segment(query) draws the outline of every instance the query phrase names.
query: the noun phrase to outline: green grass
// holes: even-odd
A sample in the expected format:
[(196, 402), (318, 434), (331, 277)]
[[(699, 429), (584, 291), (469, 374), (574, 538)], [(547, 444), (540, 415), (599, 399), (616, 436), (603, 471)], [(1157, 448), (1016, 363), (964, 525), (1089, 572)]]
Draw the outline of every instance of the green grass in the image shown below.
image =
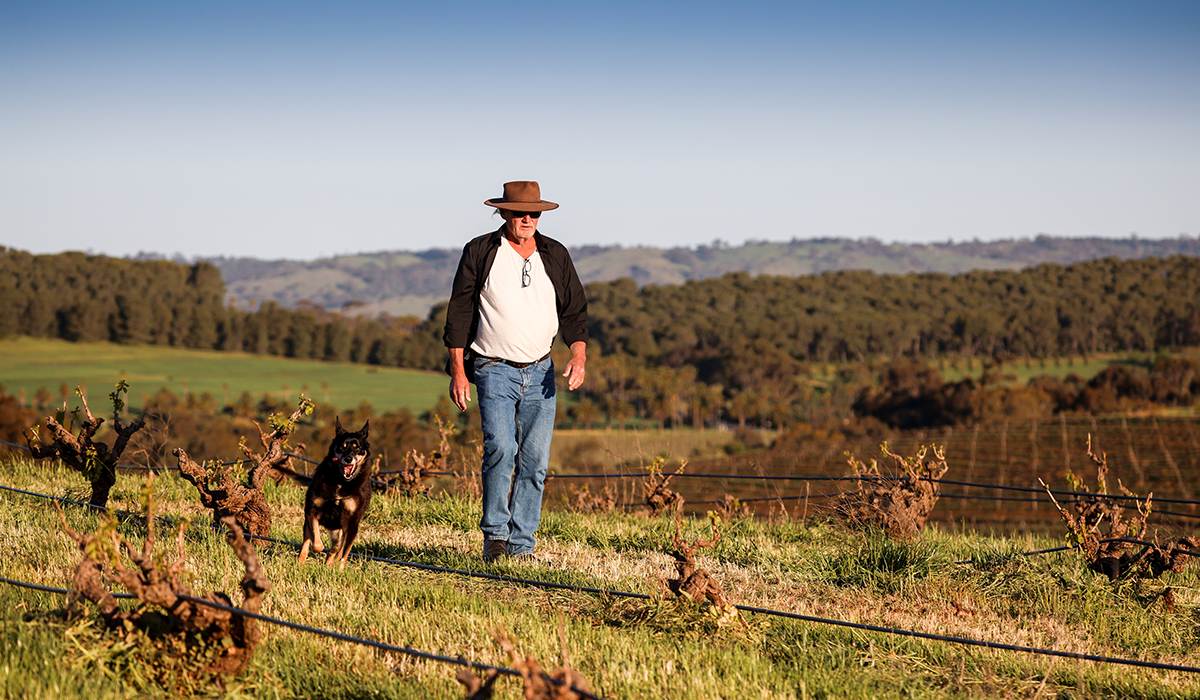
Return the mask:
[(331, 363), (266, 356), (153, 346), (131, 346), (106, 343), (72, 343), (60, 340), (19, 337), (0, 340), (0, 380), (12, 396), (24, 390), (27, 402), (32, 403), (39, 387), (45, 387), (58, 404), (60, 384), (65, 383), (72, 392), (76, 385), (87, 386), (92, 405), (106, 405), (102, 400), (121, 377), (131, 383), (129, 402), (134, 409), (141, 405), (143, 396), (155, 394), (164, 387), (178, 396), (208, 392), (220, 404), (236, 400), (242, 392), (250, 392), (256, 399), (267, 392), (291, 404), (301, 391), (317, 401), (330, 402), (340, 409), (354, 408), (366, 399), (380, 412), (406, 407), (416, 415), (429, 409), (446, 390), (447, 378), (440, 373), (345, 363)]
[[(668, 596), (639, 600), (540, 589), (353, 559), (343, 572), (323, 566), (318, 558), (300, 566), (291, 547), (270, 545), (259, 552), (272, 587), (264, 599), (264, 614), (429, 652), (510, 666), (495, 637), (503, 629), (521, 650), (553, 669), (563, 652), (601, 695), (617, 698), (862, 698), (1073, 697), (1200, 698), (1200, 678), (1190, 675), (994, 651), (762, 616), (729, 621)], [(895, 542), (876, 532), (856, 533), (826, 521), (740, 518), (725, 524), (717, 547), (701, 551), (698, 560), (739, 604), (948, 635), (1195, 666), (1200, 665), (1200, 583), (1196, 568), (1139, 587), (1096, 577), (1074, 555), (1015, 556), (1022, 551), (1059, 543), (1043, 537), (998, 538), (928, 529), (914, 542)], [(0, 584), (0, 697), (88, 698), (163, 697), (292, 698), (461, 698), (454, 668), (271, 626), (245, 673), (221, 687), (191, 678), (144, 635), (106, 631), (86, 601), (68, 615), (64, 597)], [(375, 497), (354, 551), (456, 568), (652, 594), (673, 574), (671, 521), (620, 514), (590, 515), (548, 510), (538, 535), (542, 564), (487, 564), (479, 558), (478, 502), (449, 493), (439, 500)], [(66, 589), (80, 556), (47, 501), (0, 490), (0, 535), (8, 546), (2, 576)], [(191, 485), (165, 475), (154, 484), (160, 514), (194, 518), (184, 542), (193, 591), (236, 591), (241, 567), (200, 508)], [(87, 490), (81, 477), (54, 464), (0, 463), (0, 484), (48, 494), (77, 496)], [(266, 494), (274, 515), (273, 536), (299, 540), (303, 490), (269, 483)], [(142, 480), (122, 472), (109, 505), (135, 509)], [(68, 506), (66, 520), (78, 532), (94, 532), (101, 516)], [(118, 526), (124, 536), (139, 546), (147, 528), (132, 517)], [(1176, 589), (1173, 613), (1150, 601), (1165, 584)], [(518, 682), (502, 677), (497, 698), (520, 698)], [(160, 526), (158, 552), (173, 561), (173, 537)], [(708, 522), (685, 521), (686, 539), (708, 534)]]
[[(1032, 377), (1047, 376), (1063, 379), (1073, 373), (1088, 381), (1103, 370), (1114, 364), (1135, 365), (1150, 368), (1159, 355), (1145, 352), (1127, 353), (1094, 353), (1087, 356), (1054, 357), (1043, 359), (1013, 359), (1004, 363), (1001, 368), (1002, 374), (1012, 377), (1004, 383), (1025, 385)], [(929, 361), (928, 365), (939, 370), (943, 381), (956, 382), (968, 378), (980, 380), (984, 373), (984, 366), (992, 360), (981, 357), (952, 357)], [(839, 366), (832, 363), (817, 363), (812, 365), (814, 379), (827, 382), (834, 380)], [(878, 362), (888, 358), (877, 358)]]
[[(1002, 374), (1014, 376), (1016, 383), (1025, 384), (1034, 377), (1047, 376), (1063, 379), (1072, 373), (1087, 381), (1113, 364), (1128, 364), (1148, 366), (1153, 365), (1153, 356), (1146, 353), (1101, 353), (1086, 356), (1058, 357), (1042, 359), (1016, 359), (1002, 364)], [(984, 359), (978, 358), (959, 358), (955, 361), (948, 360), (931, 363), (939, 368), (945, 381), (959, 381), (968, 377), (978, 380), (983, 376)]]

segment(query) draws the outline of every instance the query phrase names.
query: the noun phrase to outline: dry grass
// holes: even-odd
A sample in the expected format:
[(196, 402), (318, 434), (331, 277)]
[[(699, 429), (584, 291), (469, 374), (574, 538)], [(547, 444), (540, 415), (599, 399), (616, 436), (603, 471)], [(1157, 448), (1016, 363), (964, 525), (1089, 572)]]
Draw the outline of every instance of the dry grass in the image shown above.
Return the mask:
[(700, 430), (682, 429), (659, 431), (655, 429), (629, 430), (556, 430), (551, 450), (550, 470), (560, 473), (575, 473), (617, 469), (624, 466), (640, 472), (643, 466), (652, 463), (655, 457), (666, 456), (675, 461), (724, 454), (723, 447), (735, 438), (733, 431), (712, 429)]
[[(512, 665), (493, 633), (504, 628), (522, 652), (552, 667), (562, 655), (561, 627), (571, 663), (599, 692), (610, 697), (1033, 697), (1197, 697), (1200, 681), (1193, 676), (1002, 653), (749, 615), (744, 623), (722, 624), (704, 609), (661, 596), (661, 582), (676, 575), (672, 543), (675, 524), (669, 519), (547, 511), (539, 537), (540, 563), (485, 565), (481, 560), (477, 501), (452, 497), (441, 500), (376, 497), (355, 551), (451, 567), (650, 594), (651, 602), (538, 589), (351, 558), (345, 572), (298, 563), (292, 547), (265, 547), (260, 556), (274, 587), (263, 599), (263, 613), (435, 653)], [(1079, 556), (1014, 557), (1015, 552), (1057, 543), (1032, 537), (1002, 540), (929, 528), (911, 542), (896, 542), (878, 532), (852, 533), (831, 523), (737, 518), (723, 524), (719, 543), (696, 554), (696, 560), (737, 604), (1006, 643), (1195, 665), (1200, 644), (1200, 597), (1195, 570), (1163, 575), (1177, 593), (1174, 613), (1152, 602), (1158, 582), (1137, 587), (1093, 576)], [(94, 698), (213, 694), (205, 689), (168, 689), (137, 677), (138, 650), (119, 651), (109, 636), (52, 615), (64, 602), (53, 596), (0, 587), (0, 603), (6, 607), (4, 663), (14, 670), (0, 679), (5, 694), (36, 691), (49, 696)], [(236, 697), (462, 697), (453, 668), (272, 627), (250, 666), (224, 693)], [(2, 492), (0, 534), (12, 547), (4, 575), (50, 585), (67, 586), (78, 555), (44, 502)], [(161, 478), (158, 489), (164, 514), (196, 517), (187, 542), (189, 567), (198, 587), (234, 591), (242, 572), (222, 540), (200, 525), (209, 518), (185, 483)], [(80, 486), (77, 474), (18, 463), (3, 468), (0, 483), (56, 495)], [(264, 490), (276, 514), (273, 536), (298, 541), (303, 488), (270, 485)], [(135, 503), (140, 481), (123, 474), (113, 492), (113, 503)], [(708, 522), (683, 519), (683, 539), (709, 536)], [(95, 524), (97, 516), (73, 508), (66, 512), (76, 530)], [(519, 684), (500, 678), (496, 697), (517, 698)], [(133, 542), (144, 530), (133, 519), (120, 526)]]

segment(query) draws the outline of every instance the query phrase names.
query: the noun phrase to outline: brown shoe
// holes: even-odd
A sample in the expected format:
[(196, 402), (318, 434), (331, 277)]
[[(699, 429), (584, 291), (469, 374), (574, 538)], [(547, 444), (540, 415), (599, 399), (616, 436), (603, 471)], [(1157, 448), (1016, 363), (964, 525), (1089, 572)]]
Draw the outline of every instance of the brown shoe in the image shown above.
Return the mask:
[(507, 556), (507, 542), (499, 540), (488, 540), (484, 542), (483, 557), (484, 561), (489, 562), (493, 562), (502, 557)]

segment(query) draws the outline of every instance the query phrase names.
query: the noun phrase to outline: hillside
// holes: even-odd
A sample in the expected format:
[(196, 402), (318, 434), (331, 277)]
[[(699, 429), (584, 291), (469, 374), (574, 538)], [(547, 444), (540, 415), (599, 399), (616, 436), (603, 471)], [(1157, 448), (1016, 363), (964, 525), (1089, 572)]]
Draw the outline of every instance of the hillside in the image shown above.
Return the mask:
[(105, 342), (68, 342), (60, 339), (17, 337), (0, 340), (0, 365), (5, 368), (0, 387), (10, 395), (27, 397), (30, 405), (44, 411), (61, 403), (62, 394), (80, 385), (95, 399), (102, 401), (117, 379), (125, 379), (131, 384), (130, 407), (136, 410), (163, 388), (186, 400), (190, 396), (219, 410), (236, 402), (245, 391), (256, 401), (267, 395), (290, 406), (301, 393), (342, 410), (352, 410), (366, 402), (380, 412), (407, 409), (417, 415), (429, 409), (445, 391), (444, 374), (357, 363), (322, 361), (253, 354), (149, 345), (123, 345)]
[[(633, 278), (639, 286), (673, 284), (716, 277), (729, 272), (793, 276), (836, 270), (869, 270), (879, 273), (932, 272), (958, 273), (970, 270), (1016, 269), (1047, 262), (1065, 264), (1107, 257), (1130, 259), (1176, 255), (1200, 255), (1200, 238), (1152, 239), (1063, 238), (1041, 236), (1031, 239), (920, 244), (885, 243), (872, 239), (794, 239), (789, 242), (751, 242), (737, 247), (716, 242), (694, 248), (668, 248), (581, 246), (571, 250), (584, 283)], [(357, 313), (425, 316), (432, 305), (447, 298), (459, 255), (458, 249), (435, 249), (420, 252), (386, 251), (304, 261), (266, 260), (221, 257), (208, 260), (220, 269), (227, 286), (227, 296), (241, 305), (273, 299), (290, 308), (305, 300), (332, 311), (349, 305)]]

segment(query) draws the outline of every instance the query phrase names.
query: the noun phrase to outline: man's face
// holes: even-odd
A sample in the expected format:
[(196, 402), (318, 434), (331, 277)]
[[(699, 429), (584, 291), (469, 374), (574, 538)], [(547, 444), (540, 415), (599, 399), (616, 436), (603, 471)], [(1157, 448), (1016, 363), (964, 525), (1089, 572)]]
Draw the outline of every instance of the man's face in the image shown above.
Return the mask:
[(502, 210), (502, 215), (505, 220), (510, 235), (518, 241), (523, 242), (533, 236), (537, 228), (539, 212), (518, 212)]

